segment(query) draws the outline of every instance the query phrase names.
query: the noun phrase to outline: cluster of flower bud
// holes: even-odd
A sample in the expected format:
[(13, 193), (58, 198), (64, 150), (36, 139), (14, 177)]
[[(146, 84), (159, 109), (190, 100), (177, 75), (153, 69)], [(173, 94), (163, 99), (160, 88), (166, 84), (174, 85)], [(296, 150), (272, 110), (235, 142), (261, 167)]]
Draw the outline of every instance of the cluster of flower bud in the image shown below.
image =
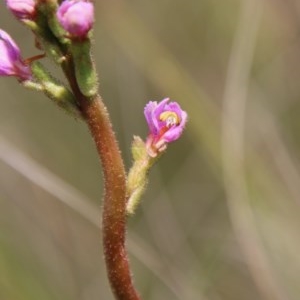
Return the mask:
[[(94, 21), (94, 7), (93, 3), (87, 0), (65, 0), (57, 7), (56, 14), (57, 22), (65, 31), (65, 38), (74, 39), (84, 40), (92, 28)], [(32, 76), (29, 64), (30, 60), (23, 60), (18, 46), (10, 36), (9, 34), (2, 30), (0, 32), (0, 76), (15, 76), (19, 81), (30, 80)], [(38, 9), (38, 0), (6, 0), (6, 6), (16, 18), (23, 22), (30, 21), (34, 21), (37, 17), (39, 12)]]

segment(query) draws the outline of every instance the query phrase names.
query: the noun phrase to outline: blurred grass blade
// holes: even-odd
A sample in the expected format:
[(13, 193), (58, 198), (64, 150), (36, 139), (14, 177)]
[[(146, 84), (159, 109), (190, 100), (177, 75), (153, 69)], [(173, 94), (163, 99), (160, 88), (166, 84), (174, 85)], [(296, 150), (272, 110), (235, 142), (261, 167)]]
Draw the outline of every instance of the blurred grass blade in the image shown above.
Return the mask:
[(263, 5), (260, 0), (243, 0), (241, 8), (240, 20), (237, 26), (237, 31), (230, 58), (228, 70), (226, 87), (223, 102), (223, 116), (222, 135), (224, 178), (228, 204), (230, 215), (238, 240), (243, 251), (250, 271), (259, 291), (264, 299), (274, 300), (287, 299), (283, 293), (274, 273), (271, 267), (265, 250), (256, 227), (254, 213), (251, 208), (246, 179), (245, 160), (244, 154), (245, 114), (249, 80), (252, 60), (256, 42), (256, 37), (263, 9)]

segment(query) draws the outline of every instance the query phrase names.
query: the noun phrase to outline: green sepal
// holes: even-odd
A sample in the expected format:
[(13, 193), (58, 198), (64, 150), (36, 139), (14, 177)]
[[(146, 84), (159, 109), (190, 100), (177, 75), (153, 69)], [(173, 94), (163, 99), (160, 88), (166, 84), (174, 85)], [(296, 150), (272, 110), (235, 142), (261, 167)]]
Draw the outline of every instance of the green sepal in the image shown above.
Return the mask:
[(75, 74), (78, 85), (82, 94), (88, 97), (96, 96), (98, 89), (98, 79), (97, 75), (91, 55), (91, 43), (89, 38), (82, 40), (73, 40), (70, 48), (73, 57), (75, 68)]
[(42, 35), (40, 35), (41, 39), (38, 40), (41, 42), (43, 49), (48, 57), (52, 58), (58, 65), (61, 65), (63, 61), (65, 61), (66, 58), (59, 45), (54, 37), (54, 36), (49, 35), (44, 31)]
[[(38, 62), (34, 62), (31, 66), (31, 69), (36, 80), (37, 84), (47, 97), (51, 99), (55, 104), (62, 108), (67, 112), (71, 114), (76, 118), (81, 118), (81, 114), (78, 108), (77, 104), (76, 99), (70, 90), (68, 89), (50, 74), (43, 66), (43, 65)], [(34, 88), (34, 85), (28, 84), (27, 87)]]
[(145, 144), (141, 138), (135, 135), (132, 145), (132, 155), (134, 160), (133, 165), (128, 174), (126, 188), (127, 196), (126, 213), (131, 216), (135, 211), (138, 205), (147, 185), (148, 179), (148, 173), (153, 164), (157, 161), (158, 157), (152, 158), (148, 153)]
[(45, 4), (40, 4), (38, 7), (38, 11), (37, 16), (34, 22), (26, 21), (25, 24), (33, 31), (35, 35), (37, 40), (42, 47), (48, 57), (52, 58), (57, 64), (61, 64), (65, 58), (65, 49), (58, 38), (54, 34), (51, 30), (48, 24), (48, 16), (44, 12), (45, 8)]
[(40, 6), (40, 10), (47, 20), (47, 21), (49, 28), (54, 35), (59, 41), (62, 44), (70, 44), (70, 40), (66, 37), (68, 33), (64, 30), (60, 24), (57, 19), (56, 14), (58, 7), (58, 2), (55, 0), (44, 0), (44, 4)]
[(23, 24), (24, 24), (30, 29), (33, 31), (36, 31), (38, 27), (37, 23), (35, 21), (27, 19), (23, 19), (25, 20), (21, 20)]
[(42, 84), (41, 86), (41, 84), (31, 80), (25, 80), (21, 82), (20, 82), (24, 87), (32, 90), (39, 91), (44, 91), (44, 88)]

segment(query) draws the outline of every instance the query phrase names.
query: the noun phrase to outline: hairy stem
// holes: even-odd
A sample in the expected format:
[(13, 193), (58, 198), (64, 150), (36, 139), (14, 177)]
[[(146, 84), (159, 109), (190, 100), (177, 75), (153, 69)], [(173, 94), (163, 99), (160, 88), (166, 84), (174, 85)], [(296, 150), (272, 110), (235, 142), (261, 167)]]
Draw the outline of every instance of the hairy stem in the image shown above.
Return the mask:
[(125, 221), (126, 217), (125, 212), (126, 189), (125, 184), (125, 173), (123, 164), (116, 140), (110, 124), (108, 115), (100, 97), (91, 101), (84, 101), (81, 106), (92, 135), (95, 141), (98, 152), (100, 156), (104, 172), (105, 184), (105, 192), (103, 210), (103, 241), (104, 251), (109, 280), (113, 289), (117, 299), (135, 300), (139, 298), (133, 286), (130, 274), (129, 265), (125, 248)]
[(126, 178), (125, 171), (121, 155), (115, 135), (112, 129), (111, 123), (105, 106), (99, 94), (93, 99), (84, 96), (79, 90), (70, 60), (63, 68), (73, 91), (76, 97), (83, 116), (87, 123), (94, 141), (102, 164), (105, 184), (105, 190), (103, 208), (103, 243), (105, 260), (110, 284), (117, 300), (140, 300), (140, 299), (133, 285), (129, 267), (129, 263), (125, 246), (125, 231), (126, 215), (125, 211), (126, 201)]

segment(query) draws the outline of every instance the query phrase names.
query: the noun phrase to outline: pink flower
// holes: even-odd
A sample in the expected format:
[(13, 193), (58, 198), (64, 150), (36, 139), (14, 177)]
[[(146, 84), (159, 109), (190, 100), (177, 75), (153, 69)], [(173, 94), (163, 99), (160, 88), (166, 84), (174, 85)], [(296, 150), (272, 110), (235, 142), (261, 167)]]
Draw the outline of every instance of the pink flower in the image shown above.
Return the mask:
[(94, 22), (94, 6), (91, 2), (83, 0), (65, 0), (59, 7), (57, 11), (57, 17), (59, 22), (62, 26), (71, 36), (75, 37), (84, 38), (88, 33), (92, 27)]
[(30, 67), (24, 62), (21, 56), (20, 49), (9, 35), (4, 31), (0, 29), (0, 76), (13, 76), (17, 77), (20, 81), (29, 80), (32, 76)]
[(159, 153), (165, 150), (167, 146), (167, 144), (176, 140), (180, 137), (185, 126), (187, 119), (187, 113), (181, 109), (178, 103), (174, 102), (168, 103), (169, 98), (165, 98), (159, 103), (151, 101), (145, 106), (144, 113), (147, 122), (149, 127), (150, 132), (146, 142), (147, 151), (150, 156), (155, 157)]
[(36, 10), (36, 1), (34, 0), (6, 0), (6, 4), (8, 9), (19, 19), (31, 19), (35, 16)]

